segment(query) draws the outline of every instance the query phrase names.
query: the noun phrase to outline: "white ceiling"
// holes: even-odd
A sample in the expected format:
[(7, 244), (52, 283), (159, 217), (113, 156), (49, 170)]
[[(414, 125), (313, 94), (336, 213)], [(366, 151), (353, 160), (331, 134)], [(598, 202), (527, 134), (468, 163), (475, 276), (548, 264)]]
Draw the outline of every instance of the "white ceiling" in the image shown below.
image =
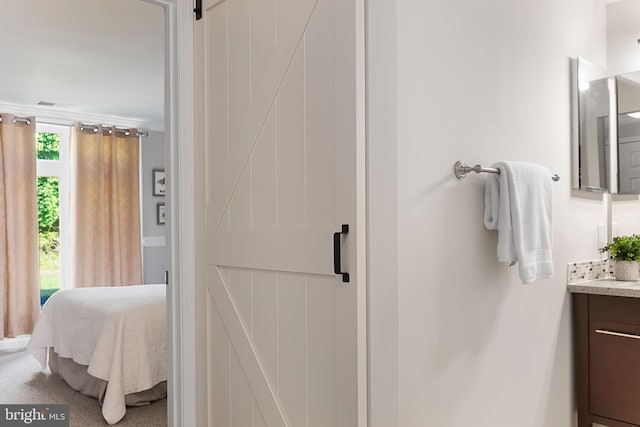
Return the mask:
[[(113, 117), (116, 125), (119, 118), (137, 121), (151, 129), (162, 130), (164, 125), (164, 11), (161, 7), (138, 0), (0, 0), (0, 104), (15, 104), (46, 113), (52, 110)], [(56, 102), (54, 107), (34, 107), (38, 101)]]

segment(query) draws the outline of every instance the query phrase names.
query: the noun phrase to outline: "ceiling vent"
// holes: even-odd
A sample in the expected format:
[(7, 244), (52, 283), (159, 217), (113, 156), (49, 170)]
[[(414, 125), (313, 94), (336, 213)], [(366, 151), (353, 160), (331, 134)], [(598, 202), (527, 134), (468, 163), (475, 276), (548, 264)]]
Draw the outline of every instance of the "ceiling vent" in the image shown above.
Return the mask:
[(35, 104), (39, 106), (44, 106), (51, 107), (56, 105), (56, 103), (55, 102), (43, 101), (39, 101)]

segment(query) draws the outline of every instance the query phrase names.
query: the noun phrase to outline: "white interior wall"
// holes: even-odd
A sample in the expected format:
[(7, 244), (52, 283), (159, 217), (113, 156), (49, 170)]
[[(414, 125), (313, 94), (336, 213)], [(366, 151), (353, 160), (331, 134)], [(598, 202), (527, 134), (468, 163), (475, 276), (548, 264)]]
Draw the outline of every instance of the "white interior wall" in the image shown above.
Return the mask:
[(640, 45), (637, 43), (640, 38), (640, 0), (622, 0), (608, 4), (607, 9), (607, 18), (608, 22), (607, 31), (607, 68), (610, 75), (616, 75), (640, 71)]
[(613, 236), (622, 235), (640, 234), (640, 215), (637, 214), (640, 210), (640, 203), (637, 195), (631, 195), (619, 196), (617, 195), (613, 197), (612, 208)]
[(153, 196), (153, 181), (152, 174), (154, 169), (165, 169), (165, 132), (149, 131), (149, 135), (141, 139), (142, 189), (142, 221), (143, 243), (143, 258), (144, 268), (143, 277), (144, 283), (165, 283), (165, 276), (166, 264), (165, 260), (166, 232), (166, 225), (157, 225), (157, 203), (166, 203), (164, 196)]
[[(391, 347), (397, 345), (397, 425), (404, 427), (435, 425), (451, 427), (485, 426), (560, 427), (575, 425), (570, 297), (566, 291), (566, 265), (571, 261), (598, 258), (596, 225), (605, 221), (601, 197), (579, 197), (570, 190), (570, 98), (569, 57), (581, 56), (597, 63), (606, 63), (605, 5), (602, 0), (570, 0), (538, 2), (509, 0), (438, 2), (369, 0), (369, 26), (397, 28), (395, 46), (369, 43), (369, 57), (390, 52), (395, 72), (369, 59), (369, 119), (388, 108), (397, 110), (388, 128), (369, 124), (369, 207), (379, 211), (370, 215), (370, 226), (374, 228), (374, 216), (385, 212), (397, 220), (397, 235), (392, 232), (393, 224), (386, 224), (389, 242), (397, 245), (397, 285), (392, 268), (379, 266), (379, 242), (370, 238), (370, 274), (386, 273), (389, 281), (370, 291), (372, 319), (380, 313), (397, 313), (397, 339), (387, 330), (371, 328), (372, 359), (394, 356), (375, 348), (376, 339), (387, 338)], [(553, 185), (555, 278), (522, 286), (516, 270), (496, 261), (497, 236), (482, 227), (483, 176), (474, 175), (457, 182), (451, 167), (456, 160), (488, 166), (499, 160), (522, 160), (543, 164), (563, 178)], [(371, 363), (372, 401), (382, 402), (385, 396), (394, 407), (393, 378), (380, 382), (382, 366)], [(387, 206), (376, 205), (384, 196), (376, 195), (386, 174), (397, 173), (397, 200), (390, 189)], [(391, 296), (396, 285), (397, 303), (392, 297), (386, 305), (374, 295), (387, 291)], [(382, 87), (373, 85), (373, 76), (383, 76)], [(397, 132), (388, 139), (380, 137), (391, 128)], [(372, 416), (372, 427), (391, 425), (379, 422)], [(386, 163), (380, 159), (384, 153), (391, 154)]]
[(396, 20), (396, 2), (387, 0), (367, 0), (367, 77), (367, 154), (368, 272), (369, 380), (369, 427), (383, 427), (398, 426), (398, 301), (397, 190), (397, 136), (396, 117), (397, 113)]

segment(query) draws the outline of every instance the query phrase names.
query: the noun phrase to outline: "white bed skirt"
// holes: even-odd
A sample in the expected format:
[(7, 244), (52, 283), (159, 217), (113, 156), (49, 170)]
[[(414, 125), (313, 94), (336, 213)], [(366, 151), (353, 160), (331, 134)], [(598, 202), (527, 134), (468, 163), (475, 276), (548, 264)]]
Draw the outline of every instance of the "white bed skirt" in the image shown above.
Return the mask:
[[(87, 373), (88, 366), (77, 363), (71, 359), (59, 357), (57, 353), (53, 349), (49, 349), (49, 366), (52, 373), (57, 374), (72, 388), (87, 396), (98, 399), (102, 403), (108, 384), (106, 381), (96, 378)], [(150, 389), (125, 395), (125, 404), (128, 406), (142, 406), (147, 405), (154, 401), (162, 399), (167, 396), (167, 381), (162, 381)]]

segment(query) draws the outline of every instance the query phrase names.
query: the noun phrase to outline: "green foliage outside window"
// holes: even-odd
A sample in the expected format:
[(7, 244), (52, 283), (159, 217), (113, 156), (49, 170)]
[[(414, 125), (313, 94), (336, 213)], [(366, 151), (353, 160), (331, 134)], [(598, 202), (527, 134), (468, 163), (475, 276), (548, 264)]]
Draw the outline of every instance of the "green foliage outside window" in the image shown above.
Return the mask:
[[(59, 200), (59, 177), (37, 177), (38, 199), (38, 219), (39, 229), (41, 304), (54, 292), (60, 288), (60, 263)], [(37, 150), (37, 158), (41, 160), (59, 160), (60, 156), (59, 149), (59, 134), (38, 133), (36, 138)]]
[[(48, 177), (38, 177), (38, 211), (39, 229), (40, 233), (46, 232), (59, 231), (59, 201), (58, 178)], [(38, 159), (51, 160), (59, 160), (59, 135), (47, 133), (37, 133), (37, 147)]]
[(37, 146), (37, 158), (47, 160), (59, 160), (59, 135), (50, 133), (38, 133), (36, 142)]
[(59, 179), (56, 177), (38, 177), (37, 181), (38, 187), (38, 213), (39, 229), (40, 233), (46, 232), (59, 231)]

